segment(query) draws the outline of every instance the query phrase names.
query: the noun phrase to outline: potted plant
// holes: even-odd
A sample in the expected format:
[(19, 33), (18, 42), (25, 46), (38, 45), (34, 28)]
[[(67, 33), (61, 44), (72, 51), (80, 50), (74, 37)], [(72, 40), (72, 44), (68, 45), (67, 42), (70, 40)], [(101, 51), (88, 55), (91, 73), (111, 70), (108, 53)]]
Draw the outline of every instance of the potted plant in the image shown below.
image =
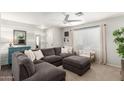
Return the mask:
[(122, 59), (121, 60), (121, 70), (122, 80), (124, 80), (124, 28), (119, 28), (121, 29), (118, 29), (113, 32), (114, 40), (115, 43), (117, 47), (117, 50), (116, 48), (118, 55), (119, 53), (119, 57), (120, 55)]

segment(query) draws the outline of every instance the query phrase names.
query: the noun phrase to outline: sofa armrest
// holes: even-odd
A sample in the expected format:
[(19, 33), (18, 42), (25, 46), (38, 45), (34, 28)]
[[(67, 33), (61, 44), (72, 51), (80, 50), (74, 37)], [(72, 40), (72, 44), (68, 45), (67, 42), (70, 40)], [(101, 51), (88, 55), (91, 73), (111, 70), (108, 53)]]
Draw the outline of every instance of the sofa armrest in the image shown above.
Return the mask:
[(33, 74), (35, 73), (35, 66), (34, 65), (28, 57), (23, 54), (22, 54), (18, 52), (16, 54), (15, 52), (12, 56), (12, 72), (14, 80), (17, 81), (23, 80), (29, 77)]

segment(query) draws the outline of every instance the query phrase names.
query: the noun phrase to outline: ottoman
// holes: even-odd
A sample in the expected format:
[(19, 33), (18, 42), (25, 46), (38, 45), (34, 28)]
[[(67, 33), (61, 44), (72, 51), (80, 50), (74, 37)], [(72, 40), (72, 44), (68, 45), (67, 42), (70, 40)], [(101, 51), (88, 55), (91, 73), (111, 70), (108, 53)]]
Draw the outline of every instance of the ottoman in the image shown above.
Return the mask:
[(87, 71), (90, 69), (91, 64), (90, 60), (91, 62), (91, 60), (85, 57), (77, 56), (69, 56), (71, 57), (67, 57), (63, 59), (63, 68), (71, 71), (81, 76), (82, 75)]

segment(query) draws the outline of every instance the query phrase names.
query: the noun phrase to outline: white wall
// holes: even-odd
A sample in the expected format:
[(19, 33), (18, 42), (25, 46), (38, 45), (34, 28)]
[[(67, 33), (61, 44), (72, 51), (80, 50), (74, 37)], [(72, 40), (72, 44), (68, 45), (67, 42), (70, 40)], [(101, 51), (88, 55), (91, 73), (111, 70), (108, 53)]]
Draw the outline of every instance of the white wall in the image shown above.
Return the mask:
[(13, 42), (13, 30), (21, 30), (26, 31), (27, 35), (27, 40), (26, 42), (29, 47), (30, 45), (33, 50), (35, 47), (35, 37), (36, 35), (40, 35), (41, 37), (41, 48), (47, 47), (46, 46), (45, 44), (46, 40), (46, 33), (45, 31), (40, 29), (33, 25), (26, 24), (10, 21), (1, 19), (0, 26), (1, 26), (0, 29), (0, 61), (2, 65), (8, 64), (8, 51), (9, 43), (12, 42)]
[[(72, 34), (74, 33), (72, 33), (70, 28), (65, 28), (61, 29), (63, 30), (63, 35), (62, 33), (63, 39), (63, 46), (72, 46), (72, 42), (73, 44), (72, 39)], [(69, 32), (69, 36), (64, 36), (64, 32), (68, 32), (67, 31)], [(65, 37), (65, 41), (64, 43), (64, 39)], [(69, 41), (70, 42), (67, 41), (68, 39)]]
[(119, 28), (120, 27), (124, 27), (124, 16), (117, 16), (119, 17), (115, 17), (99, 21), (85, 24), (73, 27), (68, 27), (69, 29), (73, 29), (83, 27), (93, 26), (97, 25), (106, 24), (107, 26), (107, 64), (120, 67), (121, 63), (121, 59), (116, 52), (116, 47), (113, 41), (113, 34), (112, 36), (113, 31)]
[(46, 30), (46, 38), (47, 46), (48, 48), (53, 47), (59, 47), (63, 46), (63, 36), (62, 35), (63, 33), (61, 28), (53, 27)]

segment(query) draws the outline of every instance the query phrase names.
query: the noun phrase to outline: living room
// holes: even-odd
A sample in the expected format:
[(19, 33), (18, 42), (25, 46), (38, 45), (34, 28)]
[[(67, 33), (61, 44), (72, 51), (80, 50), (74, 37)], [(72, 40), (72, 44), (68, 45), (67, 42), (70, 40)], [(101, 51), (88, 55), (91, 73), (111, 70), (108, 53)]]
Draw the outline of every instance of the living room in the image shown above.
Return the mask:
[[(114, 31), (123, 27), (124, 13), (112, 12), (104, 12), (100, 13), (96, 12), (1, 12), (0, 15), (1, 16), (0, 21), (1, 25), (0, 34), (0, 64), (1, 68), (0, 75), (0, 80), (7, 81), (14, 81), (12, 80), (19, 81), (23, 80), (36, 81), (56, 81), (60, 80), (73, 81), (117, 81), (124, 80), (124, 72), (120, 69), (123, 69), (121, 63), (121, 57), (117, 54), (116, 49), (117, 47), (114, 42), (114, 38), (113, 33)], [(22, 76), (25, 75), (21, 70), (21, 66), (19, 61), (23, 62), (26, 59), (20, 60), (15, 56), (19, 57), (20, 53), (14, 55), (14, 53), (19, 51), (27, 56), (31, 60), (27, 60), (35, 63), (32, 64), (42, 64), (45, 66), (37, 70), (41, 70), (38, 74), (42, 74), (41, 76), (37, 76), (33, 78), (35, 71), (30, 73), (30, 69), (34, 69), (35, 68), (30, 68), (26, 66), (27, 69), (31, 75), (27, 76)], [(27, 50), (31, 50), (30, 53), (26, 51)], [(51, 68), (46, 70), (46, 67)], [(21, 58), (25, 55), (21, 55)], [(44, 63), (44, 62), (48, 64), (43, 64)], [(48, 70), (52, 69), (52, 71)], [(42, 70), (46, 72), (42, 72)], [(120, 71), (122, 72), (120, 75)], [(48, 76), (49, 78), (45, 78)]]
[(46, 93), (99, 93), (123, 93), (124, 87), (124, 82), (123, 84), (124, 76), (124, 4), (124, 0), (0, 0), (0, 92), (15, 93), (19, 92), (20, 93), (26, 92), (31, 93), (37, 93), (41, 92)]

